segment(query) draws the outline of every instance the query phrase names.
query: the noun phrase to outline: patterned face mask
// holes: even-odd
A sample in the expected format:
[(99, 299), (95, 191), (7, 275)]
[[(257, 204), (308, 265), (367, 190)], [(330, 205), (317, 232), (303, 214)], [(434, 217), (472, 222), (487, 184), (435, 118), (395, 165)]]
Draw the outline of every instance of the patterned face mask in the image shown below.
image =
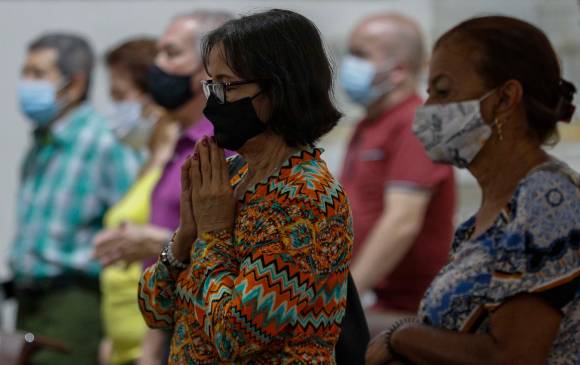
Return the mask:
[(479, 99), (451, 103), (427, 105), (418, 108), (413, 123), (413, 131), (423, 145), (428, 155), (434, 162), (450, 164), (464, 169), (475, 157), (492, 134), (492, 129), (484, 120), (480, 111), (480, 103), (496, 90), (492, 90)]

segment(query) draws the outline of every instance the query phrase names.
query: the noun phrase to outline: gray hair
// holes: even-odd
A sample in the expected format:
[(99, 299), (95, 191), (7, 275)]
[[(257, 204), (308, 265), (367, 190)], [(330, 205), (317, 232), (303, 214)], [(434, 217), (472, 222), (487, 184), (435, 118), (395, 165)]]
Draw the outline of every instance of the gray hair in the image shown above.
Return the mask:
[(87, 80), (86, 89), (81, 100), (86, 100), (88, 96), (88, 91), (90, 87), (91, 76), (94, 63), (94, 53), (88, 41), (80, 36), (70, 33), (47, 33), (34, 40), (28, 47), (29, 52), (37, 51), (43, 49), (55, 49), (58, 55), (57, 66), (64, 77), (69, 80), (76, 74), (81, 74), (85, 76)]
[(202, 40), (206, 34), (218, 28), (230, 20), (234, 19), (234, 15), (230, 12), (219, 10), (197, 10), (192, 12), (178, 15), (174, 17), (174, 21), (187, 19), (194, 20), (199, 25), (199, 29), (194, 36), (195, 40), (195, 48), (201, 55), (201, 48)]

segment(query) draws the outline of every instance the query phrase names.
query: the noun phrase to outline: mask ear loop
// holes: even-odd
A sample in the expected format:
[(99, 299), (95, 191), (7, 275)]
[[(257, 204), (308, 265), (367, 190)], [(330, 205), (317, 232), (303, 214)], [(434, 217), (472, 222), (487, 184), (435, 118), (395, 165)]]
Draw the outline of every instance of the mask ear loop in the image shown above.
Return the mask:
[(389, 62), (387, 64), (381, 67), (381, 70), (376, 71), (374, 79), (378, 77), (385, 75), (387, 76), (387, 79), (383, 80), (383, 81), (376, 85), (371, 85), (378, 93), (379, 97), (383, 96), (395, 89), (395, 87), (388, 79), (388, 77), (392, 71), (398, 67), (399, 63)]
[(69, 102), (68, 98), (64, 95), (61, 97), (65, 100), (58, 100), (56, 96), (72, 84), (72, 79), (68, 78), (65, 78), (61, 83), (59, 87), (55, 90), (55, 100), (57, 103), (59, 110), (59, 112), (62, 111)]

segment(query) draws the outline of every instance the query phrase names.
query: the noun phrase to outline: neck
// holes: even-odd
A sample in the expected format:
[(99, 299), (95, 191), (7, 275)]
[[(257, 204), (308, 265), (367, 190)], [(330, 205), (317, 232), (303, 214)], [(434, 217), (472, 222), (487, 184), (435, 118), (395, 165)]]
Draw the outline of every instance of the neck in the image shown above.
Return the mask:
[(63, 121), (64, 117), (74, 110), (79, 107), (82, 103), (83, 102), (79, 101), (70, 104), (64, 107), (59, 113), (55, 119), (50, 122), (50, 123), (43, 127), (38, 128), (37, 131), (43, 134), (53, 130), (55, 127), (57, 125)]
[[(501, 142), (494, 133), (491, 138), (481, 152), (469, 166), (468, 168), (471, 173), (476, 179), (482, 191), (482, 207), (486, 206), (504, 206), (511, 198), (515, 189), (521, 180), (534, 168), (540, 164), (549, 160), (549, 156), (542, 150), (538, 144), (525, 138), (505, 138)], [(490, 154), (493, 150), (493, 156)]]
[(259, 181), (269, 176), (286, 161), (295, 148), (289, 147), (281, 137), (269, 131), (267, 131), (247, 142), (239, 152), (248, 163), (248, 169), (247, 178), (253, 181)]
[(185, 130), (191, 127), (197, 123), (201, 119), (203, 115), (203, 109), (206, 103), (206, 98), (202, 95), (196, 95), (195, 97), (177, 110), (172, 113), (176, 120), (180, 122), (181, 129)]
[(389, 92), (372, 104), (367, 107), (367, 118), (372, 120), (378, 118), (383, 113), (389, 110), (403, 102), (411, 96), (416, 94), (416, 86), (415, 82), (409, 81), (404, 84)]

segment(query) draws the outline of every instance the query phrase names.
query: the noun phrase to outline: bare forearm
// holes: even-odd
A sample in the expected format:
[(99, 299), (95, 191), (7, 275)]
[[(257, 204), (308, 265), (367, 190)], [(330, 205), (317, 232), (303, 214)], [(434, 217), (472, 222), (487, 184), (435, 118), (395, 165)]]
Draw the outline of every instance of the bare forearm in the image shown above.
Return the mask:
[(418, 230), (414, 225), (410, 226), (405, 223), (400, 224), (395, 220), (379, 223), (372, 232), (360, 255), (355, 261), (351, 270), (354, 281), (355, 280), (358, 290), (362, 293), (369, 290), (383, 278), (392, 272), (408, 251), (412, 245), (416, 236)]
[(154, 226), (150, 226), (146, 228), (149, 229), (149, 232), (146, 246), (148, 249), (147, 257), (158, 256), (162, 250), (164, 246), (168, 242), (172, 235), (172, 233), (170, 230), (160, 227)]
[(492, 336), (484, 334), (467, 334), (438, 329), (422, 325), (414, 325), (397, 330), (392, 336), (392, 345), (395, 351), (408, 359), (411, 363), (419, 365), (487, 365), (500, 364), (500, 348)]

